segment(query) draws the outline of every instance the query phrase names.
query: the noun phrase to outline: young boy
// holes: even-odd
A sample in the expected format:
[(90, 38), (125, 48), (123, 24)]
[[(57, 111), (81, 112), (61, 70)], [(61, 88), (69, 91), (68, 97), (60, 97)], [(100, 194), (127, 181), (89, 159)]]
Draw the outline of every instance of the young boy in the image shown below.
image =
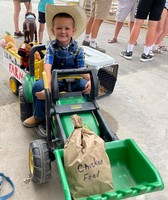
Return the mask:
[(38, 17), (39, 27), (38, 36), (39, 44), (42, 44), (43, 39), (43, 35), (46, 21), (45, 19), (46, 5), (47, 4), (54, 4), (54, 0), (40, 0), (38, 4)]
[[(84, 11), (78, 6), (63, 6), (47, 4), (46, 11), (46, 22), (48, 34), (50, 39), (52, 40), (47, 47), (45, 56), (44, 61), (44, 70), (46, 73), (49, 83), (49, 87), (51, 91), (51, 73), (53, 69), (64, 69), (77, 68), (81, 68), (85, 67), (84, 54), (82, 48), (78, 46), (77, 42), (72, 38), (76, 38), (81, 35), (85, 28), (86, 22), (86, 15)], [(33, 96), (33, 110), (34, 108), (33, 116), (27, 119), (22, 124), (27, 127), (33, 127), (45, 120), (45, 104), (44, 100), (45, 98), (44, 85), (43, 80), (38, 80), (34, 85), (32, 90)], [(88, 74), (85, 74), (81, 80), (74, 86), (74, 90), (82, 90), (84, 94), (89, 94), (91, 87), (90, 78)]]

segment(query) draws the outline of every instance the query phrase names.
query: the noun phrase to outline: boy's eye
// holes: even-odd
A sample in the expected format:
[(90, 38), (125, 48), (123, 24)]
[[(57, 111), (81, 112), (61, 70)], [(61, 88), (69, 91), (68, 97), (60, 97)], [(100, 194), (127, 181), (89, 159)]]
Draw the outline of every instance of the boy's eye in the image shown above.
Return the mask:
[(60, 27), (57, 27), (57, 30), (69, 30), (69, 28), (68, 27), (64, 28)]

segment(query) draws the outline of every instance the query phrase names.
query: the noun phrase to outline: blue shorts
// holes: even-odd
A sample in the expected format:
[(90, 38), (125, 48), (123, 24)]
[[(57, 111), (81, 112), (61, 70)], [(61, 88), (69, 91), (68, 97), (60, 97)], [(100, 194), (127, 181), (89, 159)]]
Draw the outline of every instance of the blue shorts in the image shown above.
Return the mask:
[(149, 20), (155, 21), (159, 21), (161, 17), (162, 12), (165, 5), (166, 0), (140, 0), (137, 7), (137, 11), (135, 17), (135, 18), (139, 19), (143, 19), (144, 20), (148, 18), (148, 14), (149, 16)]

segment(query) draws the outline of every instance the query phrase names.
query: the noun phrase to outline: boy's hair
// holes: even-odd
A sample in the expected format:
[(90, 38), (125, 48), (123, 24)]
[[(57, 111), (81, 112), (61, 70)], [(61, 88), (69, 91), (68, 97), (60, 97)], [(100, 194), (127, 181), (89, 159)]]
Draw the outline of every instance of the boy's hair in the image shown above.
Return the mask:
[(68, 18), (72, 19), (73, 23), (73, 27), (75, 27), (75, 21), (73, 17), (67, 13), (61, 12), (63, 13), (59, 13), (54, 16), (52, 20), (52, 25), (54, 21), (56, 18)]

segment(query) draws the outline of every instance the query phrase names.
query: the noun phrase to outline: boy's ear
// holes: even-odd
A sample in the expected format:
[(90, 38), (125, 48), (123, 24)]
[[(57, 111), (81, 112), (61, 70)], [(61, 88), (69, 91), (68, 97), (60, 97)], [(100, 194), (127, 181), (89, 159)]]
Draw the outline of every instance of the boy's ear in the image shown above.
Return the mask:
[(54, 34), (53, 28), (52, 27), (51, 32)]
[(74, 28), (73, 33), (77, 32), (76, 31), (76, 28)]

